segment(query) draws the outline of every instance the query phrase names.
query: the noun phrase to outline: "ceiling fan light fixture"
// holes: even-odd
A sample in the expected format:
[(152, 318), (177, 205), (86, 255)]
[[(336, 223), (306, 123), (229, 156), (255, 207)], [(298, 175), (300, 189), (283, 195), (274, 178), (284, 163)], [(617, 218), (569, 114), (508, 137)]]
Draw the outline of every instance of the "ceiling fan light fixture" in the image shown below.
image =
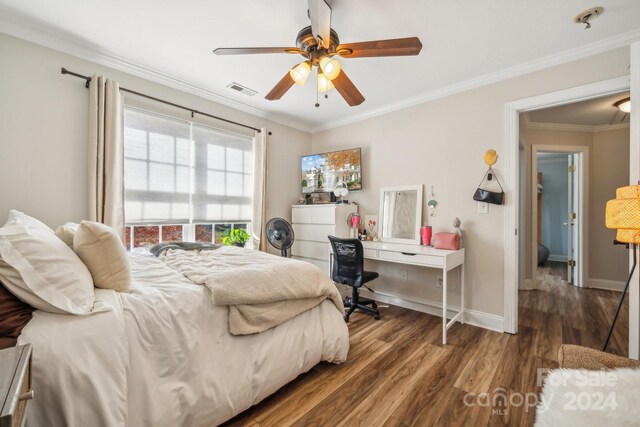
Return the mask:
[(625, 98), (615, 103), (614, 106), (618, 108), (621, 111), (628, 114), (631, 110), (631, 105), (630, 98)]
[(325, 56), (319, 61), (319, 65), (326, 79), (331, 80), (335, 79), (341, 71), (341, 64), (335, 59), (330, 58), (329, 56)]
[(291, 69), (289, 73), (291, 77), (297, 85), (303, 86), (311, 71), (310, 65), (308, 61), (304, 61)]
[(318, 91), (319, 93), (323, 93), (328, 91), (334, 89), (335, 86), (333, 84), (324, 74), (325, 73), (318, 73)]

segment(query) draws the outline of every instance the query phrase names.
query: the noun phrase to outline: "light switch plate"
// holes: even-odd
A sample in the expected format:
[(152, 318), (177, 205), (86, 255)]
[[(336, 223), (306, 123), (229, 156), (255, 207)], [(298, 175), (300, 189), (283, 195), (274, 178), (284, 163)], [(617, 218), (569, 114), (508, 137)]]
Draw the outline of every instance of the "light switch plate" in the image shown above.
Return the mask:
[(483, 202), (478, 202), (478, 206), (477, 208), (478, 214), (488, 214), (489, 209), (488, 204), (489, 203)]

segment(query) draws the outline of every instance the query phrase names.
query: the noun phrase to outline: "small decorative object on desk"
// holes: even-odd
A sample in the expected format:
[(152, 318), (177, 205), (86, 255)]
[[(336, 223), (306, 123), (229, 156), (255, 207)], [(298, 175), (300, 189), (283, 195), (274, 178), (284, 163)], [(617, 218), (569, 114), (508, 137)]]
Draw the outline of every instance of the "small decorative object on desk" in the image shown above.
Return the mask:
[(430, 246), (431, 245), (432, 231), (432, 227), (430, 226), (423, 226), (420, 231), (422, 240), (422, 245)]
[(351, 231), (350, 233), (350, 237), (353, 238), (357, 238), (358, 236), (358, 231), (360, 223), (360, 216), (357, 212), (352, 212), (347, 218), (347, 224)]
[(433, 247), (436, 249), (454, 250), (458, 250), (461, 248), (460, 243), (460, 236), (456, 233), (435, 233), (433, 240)]
[(435, 200), (434, 187), (435, 186), (431, 186), (431, 191), (427, 205), (427, 206), (429, 210), (429, 216), (434, 217), (435, 215), (435, 208), (436, 208), (438, 204), (437, 200)]
[(377, 239), (377, 217), (367, 216), (367, 225), (369, 232), (368, 234), (369, 240), (376, 241)]
[(453, 225), (455, 229), (455, 233), (459, 235), (460, 245), (460, 247), (463, 247), (463, 234), (461, 228), (461, 222), (459, 218), (458, 217), (454, 217), (453, 221)]

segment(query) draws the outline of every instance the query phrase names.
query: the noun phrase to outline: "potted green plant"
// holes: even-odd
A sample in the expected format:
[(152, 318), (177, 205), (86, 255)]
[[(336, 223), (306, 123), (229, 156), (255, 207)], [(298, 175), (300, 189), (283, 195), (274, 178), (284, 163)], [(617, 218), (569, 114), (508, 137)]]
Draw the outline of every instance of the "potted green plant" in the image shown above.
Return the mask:
[(226, 245), (231, 245), (239, 247), (244, 247), (250, 236), (244, 229), (238, 229), (228, 229), (223, 232), (223, 243)]

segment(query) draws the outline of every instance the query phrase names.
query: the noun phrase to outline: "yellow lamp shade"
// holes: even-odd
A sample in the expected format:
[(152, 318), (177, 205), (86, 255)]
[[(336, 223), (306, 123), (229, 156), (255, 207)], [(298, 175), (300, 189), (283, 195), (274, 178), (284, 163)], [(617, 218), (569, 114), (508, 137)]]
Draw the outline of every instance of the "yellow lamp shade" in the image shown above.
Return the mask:
[(333, 80), (338, 76), (341, 71), (341, 65), (338, 61), (327, 56), (325, 56), (320, 60), (319, 65), (325, 76), (328, 80)]
[(619, 242), (640, 244), (640, 185), (637, 186), (632, 186), (622, 187), (616, 190), (616, 199), (608, 201), (606, 207), (606, 217), (605, 222), (607, 228), (618, 229), (616, 238)]
[(323, 73), (319, 73), (318, 76), (318, 92), (322, 93), (331, 90), (335, 87), (331, 81), (325, 77)]
[(297, 65), (289, 71), (290, 75), (295, 82), (299, 85), (304, 85), (308, 76), (309, 76), (311, 69), (309, 63), (306, 61)]

